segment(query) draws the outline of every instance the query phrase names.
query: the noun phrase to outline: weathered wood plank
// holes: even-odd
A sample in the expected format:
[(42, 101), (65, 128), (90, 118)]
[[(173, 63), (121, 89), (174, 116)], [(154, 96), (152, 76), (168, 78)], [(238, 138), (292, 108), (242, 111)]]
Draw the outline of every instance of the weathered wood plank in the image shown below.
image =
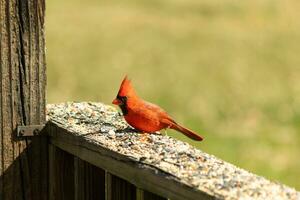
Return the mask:
[(136, 200), (167, 200), (167, 198), (164, 198), (153, 193), (143, 190), (139, 188), (137, 188), (136, 191)]
[(52, 145), (49, 145), (49, 157), (50, 161), (49, 162), (50, 164), (49, 169), (50, 167), (49, 174), (49, 199), (52, 200), (66, 200), (73, 199), (75, 198), (74, 179), (74, 156)]
[[(110, 199), (115, 200), (121, 200), (136, 199), (136, 190), (135, 186), (128, 182), (116, 176), (112, 175), (111, 178), (111, 187), (112, 195), (111, 193), (112, 198)], [(120, 170), (122, 170), (121, 168)]]
[(78, 200), (88, 200), (101, 199), (105, 199), (105, 171), (90, 164), (76, 157), (74, 158), (74, 162), (75, 194), (75, 199)]
[(105, 200), (112, 200), (112, 174), (111, 174), (107, 171), (105, 171)]
[[(96, 144), (91, 143), (85, 140), (81, 137), (75, 137), (67, 131), (56, 127), (58, 129), (56, 133), (52, 132), (50, 142), (54, 145), (92, 164), (108, 171), (114, 175), (122, 178), (128, 181), (138, 187), (156, 193), (161, 196), (166, 198), (170, 198), (174, 200), (181, 200), (188, 199), (193, 200), (198, 198), (207, 199), (214, 199), (210, 195), (206, 194), (201, 191), (196, 191), (181, 183), (176, 181), (173, 177), (149, 166), (144, 166), (139, 163), (129, 159), (128, 157), (114, 152), (104, 148)], [(111, 192), (113, 190), (114, 179), (112, 178)], [(113, 193), (111, 199), (115, 198)], [(53, 124), (50, 126), (57, 126)]]
[(83, 161), (77, 157), (74, 157), (74, 180), (75, 200), (84, 200), (85, 195), (84, 192), (84, 161)]
[(45, 122), (45, 85), (46, 81), (45, 68), (44, 20), (44, 0), (26, 0), (22, 1), (14, 0), (0, 0), (0, 20), (1, 24), (0, 31), (0, 97), (0, 154), (0, 199), (47, 199), (47, 179), (48, 175), (47, 162), (47, 138), (36, 138), (32, 140), (17, 140), (15, 137), (17, 125), (21, 125), (40, 124)]
[(48, 180), (49, 182), (48, 187), (49, 185), (48, 194), (48, 199), (51, 200), (55, 200), (56, 188), (55, 182), (56, 183), (58, 181), (56, 176), (55, 175), (56, 171), (55, 170), (55, 164), (56, 160), (55, 155), (56, 147), (52, 145), (50, 145), (48, 146), (49, 156), (49, 180)]
[[(2, 105), (1, 109), (3, 118), (2, 119), (2, 136), (3, 148), (2, 157), (4, 158), (1, 163), (3, 167), (3, 172), (2, 176), (3, 184), (3, 199), (13, 199), (14, 189), (13, 185), (14, 167), (8, 169), (13, 161), (13, 143), (11, 143), (11, 135), (13, 129), (12, 124), (12, 111), (11, 113), (12, 105), (12, 96), (10, 88), (11, 84), (10, 78), (11, 76), (10, 72), (11, 66), (11, 48), (10, 41), (11, 43), (10, 10), (10, 6), (7, 1), (3, 6), (4, 12), (3, 20), (2, 38), (5, 40), (1, 44), (2, 48), (2, 55), (7, 55), (6, 59), (2, 59), (3, 64), (1, 64), (2, 77), (1, 76), (2, 82)], [(7, 67), (2, 67), (2, 66), (6, 66)]]
[(140, 189), (141, 188), (136, 188), (136, 200), (144, 200), (144, 190)]

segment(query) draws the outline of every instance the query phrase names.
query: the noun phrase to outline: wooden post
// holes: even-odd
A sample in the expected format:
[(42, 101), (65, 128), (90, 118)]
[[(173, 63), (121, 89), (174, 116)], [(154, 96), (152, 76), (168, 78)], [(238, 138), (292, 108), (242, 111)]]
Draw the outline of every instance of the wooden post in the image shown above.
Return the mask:
[(31, 139), (18, 140), (16, 137), (16, 127), (19, 125), (37, 125), (45, 123), (45, 92), (46, 78), (44, 28), (44, 22), (45, 4), (44, 0), (0, 0), (0, 106), (0, 200), (21, 199), (47, 199), (48, 190), (47, 145), (47, 138), (38, 136)]

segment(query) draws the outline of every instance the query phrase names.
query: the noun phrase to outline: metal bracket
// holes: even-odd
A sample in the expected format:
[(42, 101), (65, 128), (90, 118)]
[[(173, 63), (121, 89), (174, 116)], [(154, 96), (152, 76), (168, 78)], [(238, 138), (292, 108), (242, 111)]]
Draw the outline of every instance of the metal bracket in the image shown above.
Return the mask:
[(44, 127), (46, 125), (29, 125), (25, 126), (18, 126), (17, 129), (17, 137), (28, 137), (35, 136), (39, 135), (39, 134)]

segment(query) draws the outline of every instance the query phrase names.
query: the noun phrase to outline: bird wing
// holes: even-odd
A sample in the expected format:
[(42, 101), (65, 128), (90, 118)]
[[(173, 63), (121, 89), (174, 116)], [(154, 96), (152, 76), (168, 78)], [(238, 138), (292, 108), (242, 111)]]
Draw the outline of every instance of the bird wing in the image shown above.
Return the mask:
[(165, 110), (158, 106), (149, 102), (145, 102), (144, 106), (145, 106), (147, 110), (151, 110), (152, 112), (157, 113), (155, 114), (159, 117), (165, 116), (169, 116)]
[(158, 106), (149, 102), (145, 102), (144, 106), (147, 108), (145, 109), (151, 112), (151, 115), (155, 115), (159, 120), (161, 124), (162, 122), (164, 125), (166, 121), (173, 122), (171, 123), (177, 124), (170, 116), (165, 110)]

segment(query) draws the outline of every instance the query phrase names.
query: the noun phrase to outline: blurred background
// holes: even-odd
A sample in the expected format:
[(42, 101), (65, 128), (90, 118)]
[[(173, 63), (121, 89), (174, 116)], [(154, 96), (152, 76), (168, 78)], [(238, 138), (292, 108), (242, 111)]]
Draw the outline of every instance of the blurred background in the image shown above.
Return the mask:
[(296, 0), (174, 0), (91, 0), (87, 1), (73, 0), (47, 0), (46, 25), (46, 34), (48, 77), (47, 103), (54, 103), (68, 101), (98, 101), (109, 104), (116, 95), (121, 81), (125, 74), (129, 75), (139, 95), (149, 101), (158, 104), (170, 113), (177, 121), (202, 134), (206, 140), (201, 143), (196, 143), (173, 131), (168, 131), (169, 135), (188, 142), (204, 151), (272, 180), (277, 180), (300, 190), (300, 54), (300, 1)]

